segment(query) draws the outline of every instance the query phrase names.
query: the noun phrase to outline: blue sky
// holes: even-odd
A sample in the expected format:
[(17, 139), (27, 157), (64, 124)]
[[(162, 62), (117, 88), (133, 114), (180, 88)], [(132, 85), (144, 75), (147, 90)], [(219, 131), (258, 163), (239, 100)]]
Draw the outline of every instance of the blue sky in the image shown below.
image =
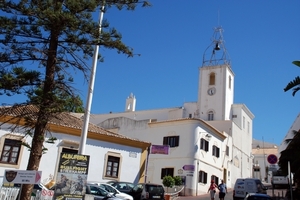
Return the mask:
[[(300, 60), (300, 17), (299, 13), (300, 1), (296, 0), (279, 1), (269, 0), (213, 0), (209, 1), (201, 0), (150, 0), (152, 7), (146, 8), (138, 8), (134, 11), (108, 9), (104, 16), (110, 24), (123, 34), (123, 42), (134, 48), (134, 52), (142, 55), (131, 58), (118, 54), (114, 51), (100, 48), (100, 52), (105, 58), (104, 62), (98, 64), (91, 112), (95, 114), (124, 111), (126, 98), (132, 93), (137, 97), (136, 110), (144, 110), (182, 106), (184, 102), (197, 102), (198, 78), (198, 69), (202, 64), (202, 59), (205, 49), (210, 45), (214, 27), (222, 26), (224, 30), (223, 34), (226, 48), (230, 56), (231, 65), (235, 75), (235, 92), (234, 103), (244, 103), (255, 116), (253, 127), (253, 138), (260, 140), (280, 144), (299, 112), (300, 93), (293, 97), (291, 93), (282, 91), (286, 84), (300, 74), (300, 69), (291, 63), (295, 60)], [(87, 85), (78, 74), (75, 80), (83, 100), (86, 101), (87, 91)], [(3, 103), (12, 103), (17, 98), (8, 98), (1, 96)], [(95, 13), (95, 21), (99, 15)]]

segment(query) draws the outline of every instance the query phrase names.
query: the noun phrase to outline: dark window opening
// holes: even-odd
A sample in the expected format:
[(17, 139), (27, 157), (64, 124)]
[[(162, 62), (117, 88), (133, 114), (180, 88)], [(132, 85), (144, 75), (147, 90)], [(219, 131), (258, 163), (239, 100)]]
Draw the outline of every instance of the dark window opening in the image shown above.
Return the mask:
[(163, 145), (169, 145), (171, 147), (175, 147), (179, 146), (179, 136), (170, 136), (168, 137), (164, 137), (163, 140)]
[(201, 149), (207, 152), (209, 151), (209, 142), (206, 140), (202, 138), (201, 137), (200, 144), (200, 149)]
[(173, 177), (174, 175), (174, 168), (162, 168), (161, 171), (161, 179), (164, 179), (162, 178), (169, 175)]

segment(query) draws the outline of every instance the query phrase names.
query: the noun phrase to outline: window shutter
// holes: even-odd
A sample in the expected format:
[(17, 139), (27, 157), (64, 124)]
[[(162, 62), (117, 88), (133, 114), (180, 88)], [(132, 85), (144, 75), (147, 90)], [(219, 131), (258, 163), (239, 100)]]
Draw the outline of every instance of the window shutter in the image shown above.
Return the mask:
[(169, 138), (165, 137), (163, 139), (163, 145), (168, 145), (168, 139)]
[(209, 142), (205, 141), (205, 151), (209, 151)]
[(161, 171), (161, 179), (163, 179), (163, 178), (166, 174), (166, 169), (163, 168)]
[(201, 138), (200, 143), (200, 149), (204, 149), (203, 146), (203, 138)]
[(179, 136), (175, 136), (175, 146), (179, 146)]
[(207, 173), (204, 173), (204, 182), (206, 185), (207, 181)]

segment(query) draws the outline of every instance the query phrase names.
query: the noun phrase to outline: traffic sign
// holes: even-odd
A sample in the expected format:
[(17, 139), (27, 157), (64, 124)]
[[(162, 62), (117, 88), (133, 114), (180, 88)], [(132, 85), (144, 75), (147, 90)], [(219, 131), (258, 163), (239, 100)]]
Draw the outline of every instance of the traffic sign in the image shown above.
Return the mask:
[(278, 160), (277, 156), (273, 154), (271, 154), (267, 157), (267, 161), (271, 164), (276, 164)]

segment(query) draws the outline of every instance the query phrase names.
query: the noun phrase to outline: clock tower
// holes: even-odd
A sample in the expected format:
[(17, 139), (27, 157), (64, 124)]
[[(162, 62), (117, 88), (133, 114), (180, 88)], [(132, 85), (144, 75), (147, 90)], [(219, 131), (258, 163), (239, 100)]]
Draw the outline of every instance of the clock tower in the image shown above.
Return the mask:
[(205, 50), (203, 57), (203, 61), (202, 65), (199, 69), (199, 79), (198, 96), (197, 109), (198, 117), (204, 120), (210, 121), (215, 120), (231, 120), (231, 107), (233, 103), (234, 93), (234, 74), (231, 68), (229, 57), (226, 50), (222, 34), (223, 30), (220, 26), (214, 29), (214, 32), (211, 45)]

